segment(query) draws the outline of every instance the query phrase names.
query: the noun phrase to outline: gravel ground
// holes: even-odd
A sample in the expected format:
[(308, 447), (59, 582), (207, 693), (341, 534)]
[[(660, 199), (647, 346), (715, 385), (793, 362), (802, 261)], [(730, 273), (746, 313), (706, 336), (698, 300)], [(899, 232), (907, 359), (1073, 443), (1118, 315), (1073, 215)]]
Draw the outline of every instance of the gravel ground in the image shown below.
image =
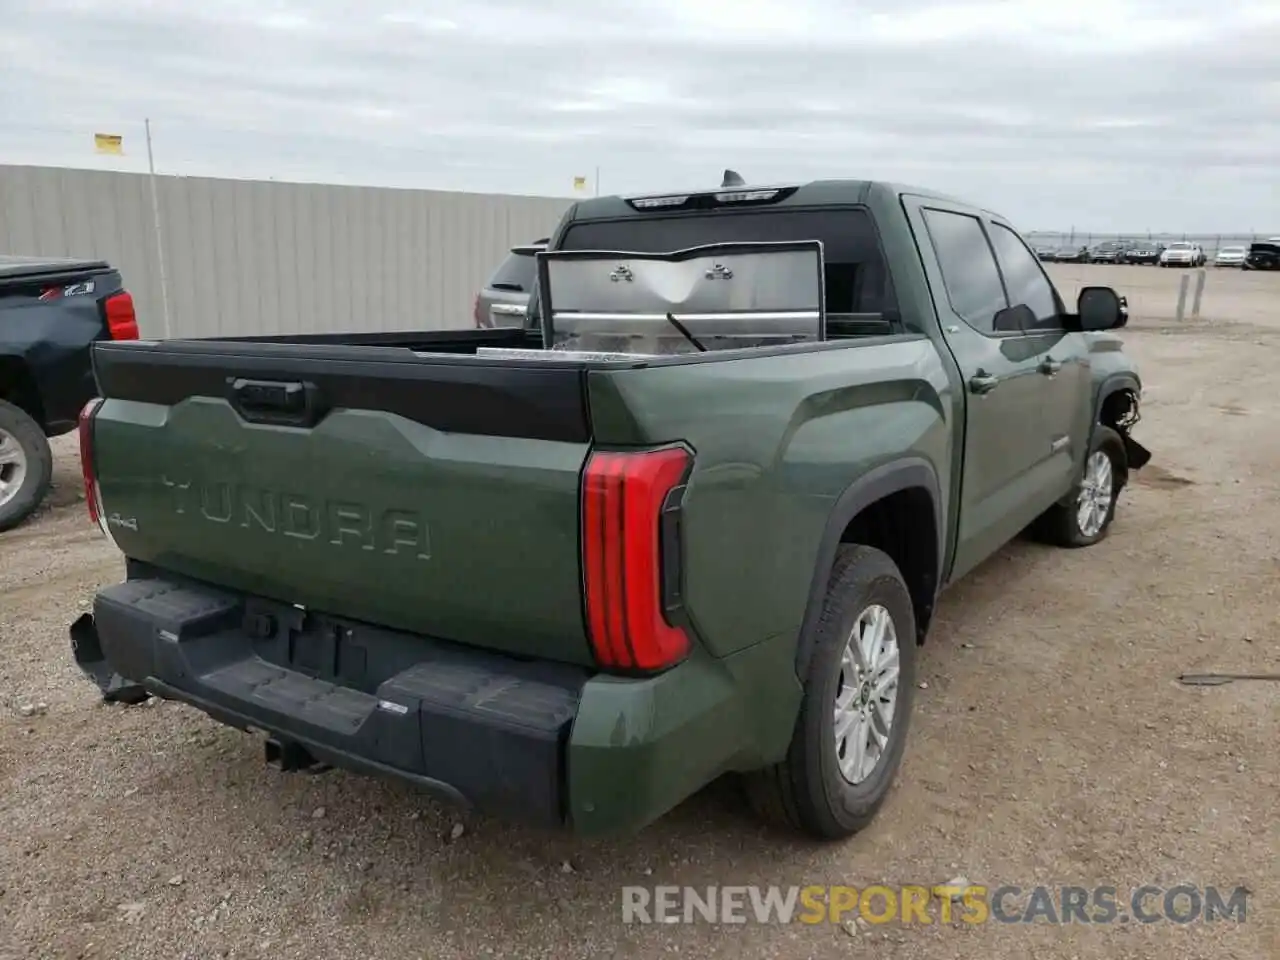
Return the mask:
[[(821, 848), (759, 829), (727, 783), (713, 786), (637, 837), (591, 843), (457, 814), (401, 786), (345, 774), (282, 775), (264, 766), (257, 742), (178, 704), (106, 708), (71, 663), (66, 628), (99, 587), (122, 576), (122, 561), (89, 525), (80, 500), (74, 437), (56, 442), (57, 488), (45, 513), (0, 540), (0, 957), (474, 958), (479, 957), (833, 957), (865, 952), (895, 958), (1279, 958), (1280, 685), (1250, 682), (1193, 691), (1173, 682), (1185, 670), (1276, 671), (1280, 514), (1276, 501), (1280, 446), (1280, 329), (1258, 322), (1173, 328), (1140, 320), (1125, 337), (1149, 384), (1140, 436), (1157, 457), (1126, 495), (1112, 537), (1092, 550), (1058, 551), (1018, 541), (946, 595), (924, 656), (911, 742), (894, 795), (872, 828), (848, 843)], [(942, 883), (959, 873), (981, 884), (1117, 886), (1197, 884), (1251, 889), (1247, 922), (1095, 926), (891, 925), (850, 933), (840, 926), (623, 925), (621, 885)]]

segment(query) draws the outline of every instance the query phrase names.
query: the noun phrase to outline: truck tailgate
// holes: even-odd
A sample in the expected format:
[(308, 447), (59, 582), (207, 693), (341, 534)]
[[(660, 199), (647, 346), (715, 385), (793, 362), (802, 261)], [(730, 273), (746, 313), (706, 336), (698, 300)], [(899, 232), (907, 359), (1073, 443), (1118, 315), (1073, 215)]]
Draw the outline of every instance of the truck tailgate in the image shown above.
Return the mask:
[(578, 487), (588, 445), (583, 376), (572, 368), (494, 366), (471, 356), (436, 363), (403, 349), (363, 348), (355, 361), (349, 348), (248, 343), (175, 342), (97, 347), (94, 364), (105, 401), (92, 422), (94, 462), (106, 526), (125, 555), (202, 581), (350, 618), (510, 653), (584, 664), (593, 662), (582, 617)]

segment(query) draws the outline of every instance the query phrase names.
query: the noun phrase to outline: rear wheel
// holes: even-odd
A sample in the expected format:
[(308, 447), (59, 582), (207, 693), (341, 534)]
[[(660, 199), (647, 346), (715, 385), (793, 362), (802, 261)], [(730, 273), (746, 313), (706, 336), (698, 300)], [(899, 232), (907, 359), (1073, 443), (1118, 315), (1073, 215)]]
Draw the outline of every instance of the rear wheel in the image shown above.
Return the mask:
[(39, 507), (50, 487), (52, 474), (52, 455), (48, 442), (40, 425), (22, 409), (5, 401), (0, 401), (0, 531), (11, 529), (25, 520)]
[(868, 826), (887, 796), (903, 754), (914, 692), (916, 640), (914, 613), (908, 589), (893, 559), (879, 550), (860, 545), (843, 547), (832, 570), (821, 616), (811, 634), (802, 637), (796, 666), (805, 691), (788, 753), (781, 763), (747, 777), (748, 794), (756, 811), (765, 818), (819, 839), (842, 839)]

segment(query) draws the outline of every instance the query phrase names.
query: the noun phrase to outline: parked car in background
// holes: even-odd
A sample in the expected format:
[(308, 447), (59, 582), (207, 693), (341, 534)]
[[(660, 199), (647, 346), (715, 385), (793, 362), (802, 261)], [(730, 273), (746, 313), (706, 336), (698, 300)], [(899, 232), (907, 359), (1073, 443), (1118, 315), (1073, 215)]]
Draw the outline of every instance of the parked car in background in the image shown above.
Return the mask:
[(1242, 267), (1248, 254), (1248, 248), (1242, 245), (1221, 247), (1215, 255), (1214, 263), (1216, 267)]
[(1123, 259), (1125, 263), (1140, 265), (1153, 265), (1157, 264), (1164, 249), (1162, 245), (1153, 241), (1138, 241), (1128, 246), (1124, 253)]
[(1280, 238), (1271, 241), (1263, 242), (1256, 242), (1250, 245), (1246, 258), (1242, 264), (1242, 268), (1248, 270), (1273, 270), (1280, 269)]
[(1057, 248), (1045, 245), (1035, 246), (1034, 251), (1038, 259), (1042, 261), (1052, 261), (1056, 259)]
[(48, 439), (75, 430), (81, 409), (96, 393), (90, 347), (97, 340), (137, 340), (138, 330), (132, 298), (124, 289), (120, 274), (104, 261), (0, 256), (0, 532), (16, 526), (38, 509), (51, 486), (52, 460)]
[(547, 247), (547, 237), (530, 244), (513, 247), (476, 297), (474, 308), (475, 325), (479, 328), (487, 328), (523, 325), (530, 295), (536, 283), (536, 254)]
[(1177, 241), (1169, 244), (1159, 256), (1159, 263), (1160, 267), (1181, 266), (1190, 266), (1194, 267), (1203, 266), (1206, 261), (1205, 254), (1198, 244), (1184, 241)]
[(1105, 241), (1094, 246), (1089, 252), (1091, 262), (1098, 263), (1122, 263), (1127, 244), (1121, 241)]
[(1089, 248), (1086, 246), (1076, 247), (1064, 246), (1058, 248), (1055, 254), (1054, 259), (1059, 262), (1089, 263), (1091, 259)]

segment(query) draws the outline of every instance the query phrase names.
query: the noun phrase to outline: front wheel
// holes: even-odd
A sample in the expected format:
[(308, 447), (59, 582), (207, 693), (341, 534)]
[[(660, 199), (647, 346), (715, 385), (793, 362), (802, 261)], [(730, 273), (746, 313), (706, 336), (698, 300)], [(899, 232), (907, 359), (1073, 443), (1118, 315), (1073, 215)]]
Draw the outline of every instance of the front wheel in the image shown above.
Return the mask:
[(1092, 545), (1105, 538), (1113, 521), (1119, 495), (1127, 480), (1128, 464), (1123, 440), (1113, 428), (1098, 424), (1095, 428), (1080, 477), (1069, 502), (1055, 504), (1036, 521), (1036, 531), (1042, 539), (1059, 546), (1075, 548)]
[(812, 632), (801, 637), (796, 667), (805, 692), (786, 758), (773, 767), (748, 775), (746, 785), (753, 807), (764, 818), (821, 840), (843, 839), (867, 827), (886, 798), (904, 751), (915, 685), (916, 627), (910, 594), (898, 566), (887, 554), (865, 545), (842, 546), (829, 579), (822, 614)]

